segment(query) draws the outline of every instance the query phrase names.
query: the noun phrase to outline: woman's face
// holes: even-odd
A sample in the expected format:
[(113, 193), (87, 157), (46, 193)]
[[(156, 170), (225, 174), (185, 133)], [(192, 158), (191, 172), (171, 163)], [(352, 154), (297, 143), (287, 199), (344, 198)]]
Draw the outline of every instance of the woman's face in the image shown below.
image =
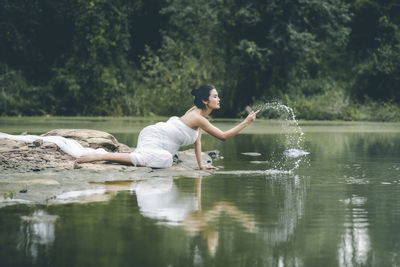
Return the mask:
[(220, 107), (220, 98), (218, 97), (218, 93), (216, 89), (211, 89), (210, 92), (209, 100), (207, 104), (209, 108), (214, 109), (219, 109)]

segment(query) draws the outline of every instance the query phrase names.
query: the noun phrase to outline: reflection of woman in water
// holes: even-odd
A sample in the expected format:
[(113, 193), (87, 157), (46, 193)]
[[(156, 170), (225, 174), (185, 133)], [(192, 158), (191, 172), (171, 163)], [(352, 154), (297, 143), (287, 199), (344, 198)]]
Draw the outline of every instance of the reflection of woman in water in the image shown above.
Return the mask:
[(206, 118), (213, 110), (220, 108), (220, 99), (214, 86), (205, 85), (198, 88), (194, 88), (192, 91), (195, 106), (190, 109), (181, 117), (172, 117), (166, 122), (161, 122), (144, 128), (139, 135), (137, 147), (133, 153), (108, 153), (104, 154), (94, 153), (86, 154), (78, 158), (76, 162), (107, 161), (113, 161), (127, 163), (132, 163), (137, 166), (145, 166), (157, 168), (167, 168), (172, 166), (173, 161), (173, 157), (177, 152), (180, 146), (195, 144), (195, 152), (197, 161), (200, 169), (204, 170), (209, 169), (216, 169), (211, 165), (203, 165), (201, 158), (201, 130), (205, 131), (211, 135), (221, 140), (226, 140), (237, 134), (243, 129), (255, 120), (258, 111), (250, 113), (246, 119), (231, 129), (224, 132), (219, 129), (209, 122)]
[(219, 231), (216, 224), (222, 216), (228, 216), (230, 220), (243, 227), (246, 232), (251, 233), (257, 232), (256, 222), (254, 215), (242, 211), (233, 203), (226, 201), (218, 201), (204, 209), (202, 207), (202, 178), (195, 179), (194, 184), (194, 195), (191, 190), (187, 191), (180, 191), (175, 183), (173, 177), (165, 178), (154, 178), (135, 181), (126, 181), (126, 183), (121, 183), (121, 181), (107, 183), (106, 188), (108, 191), (129, 189), (135, 192), (140, 212), (143, 216), (156, 220), (158, 224), (162, 224), (180, 226), (186, 231), (196, 244), (206, 242), (209, 254), (214, 257), (219, 243)]

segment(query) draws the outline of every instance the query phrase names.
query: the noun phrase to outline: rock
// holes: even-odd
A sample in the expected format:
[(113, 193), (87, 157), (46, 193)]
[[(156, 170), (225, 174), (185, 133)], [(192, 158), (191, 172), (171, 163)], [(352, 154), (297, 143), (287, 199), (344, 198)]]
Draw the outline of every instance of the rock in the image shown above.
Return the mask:
[(124, 144), (119, 144), (118, 152), (125, 153), (130, 153), (134, 151), (134, 148), (130, 148), (130, 147)]
[(81, 169), (82, 167), (82, 165), (75, 162), (74, 163), (73, 168), (76, 169)]
[(220, 157), (220, 152), (217, 150), (213, 150), (211, 151), (206, 151), (205, 153), (211, 157), (213, 159), (219, 159)]
[(83, 146), (87, 147), (88, 146), (95, 149), (99, 148), (103, 148), (111, 152), (119, 152), (120, 145), (116, 138), (110, 134), (105, 132), (96, 130), (80, 129), (55, 129), (41, 136), (61, 136), (73, 139), (79, 142)]
[(33, 143), (34, 145), (38, 147), (42, 145), (43, 143), (43, 141), (39, 139), (37, 141), (36, 139)]
[(21, 148), (22, 147), (26, 146), (26, 143), (22, 141), (18, 141), (7, 139), (0, 138), (0, 152), (8, 151)]
[(70, 163), (73, 159), (72, 157), (59, 150), (55, 144), (43, 143), (43, 145), (38, 146), (31, 144), (31, 147), (27, 146), (25, 142), (1, 138), (0, 141), (0, 159), (2, 163), (1, 165), (2, 169), (12, 169), (16, 168), (20, 171), (30, 171), (37, 172), (45, 168), (63, 168), (70, 165)]
[(47, 149), (54, 149), (54, 150), (58, 149), (57, 145), (53, 143), (44, 143), (42, 146), (42, 148)]
[[(198, 165), (194, 150), (195, 149), (190, 149), (183, 151), (179, 151), (177, 156), (178, 156), (177, 162), (178, 164), (188, 168), (194, 169), (198, 169)], [(203, 165), (210, 164), (212, 164), (212, 160), (210, 156), (203, 152), (202, 155), (202, 157)]]

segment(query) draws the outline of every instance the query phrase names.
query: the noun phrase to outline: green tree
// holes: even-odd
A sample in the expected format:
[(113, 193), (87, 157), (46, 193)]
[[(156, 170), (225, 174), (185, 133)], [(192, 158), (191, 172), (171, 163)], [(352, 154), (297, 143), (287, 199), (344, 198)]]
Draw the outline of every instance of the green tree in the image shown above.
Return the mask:
[(377, 0), (358, 0), (353, 2), (353, 6), (354, 18), (352, 22), (352, 28), (351, 41), (349, 45), (350, 54), (352, 57), (355, 80), (352, 89), (352, 94), (361, 100), (365, 100), (374, 99), (388, 101), (393, 100), (400, 104), (400, 92), (398, 89), (400, 86), (400, 16), (399, 18), (400, 5), (398, 1), (392, 0), (377, 1)]
[[(296, 94), (307, 86), (302, 86), (305, 82), (322, 76), (319, 66), (331, 64), (323, 62), (331, 52), (343, 49), (348, 40), (349, 30), (346, 26), (350, 19), (349, 6), (341, 0), (317, 1), (313, 0), (291, 1), (280, 1), (276, 0), (264, 1), (250, 0), (237, 2), (232, 0), (209, 1), (203, 0), (190, 1), (180, 0), (170, 0), (168, 6), (161, 11), (170, 17), (169, 26), (164, 35), (180, 44), (179, 48), (185, 55), (192, 56), (197, 60), (204, 74), (200, 82), (205, 83), (211, 81), (219, 88), (224, 99), (224, 115), (235, 115), (247, 105), (261, 98), (280, 98), (286, 93)], [(171, 52), (168, 46), (161, 50), (161, 54), (167, 54)], [(306, 88), (311, 93), (325, 88)]]
[(30, 1), (22, 0), (0, 0), (0, 33), (0, 62), (4, 62), (11, 68), (22, 72), (28, 81), (33, 84), (42, 85), (48, 82), (52, 74), (51, 69), (63, 53), (70, 50), (73, 26), (70, 16), (70, 8), (72, 0), (53, 1), (49, 0), (34, 0)]
[[(219, 26), (217, 10), (213, 5), (213, 1), (198, 0), (193, 1), (176, 0), (178, 1), (168, 1), (166, 6), (159, 12), (168, 18), (168, 27), (162, 31), (162, 45), (160, 49), (156, 50), (148, 48), (142, 59), (141, 86), (142, 90), (136, 92), (135, 97), (141, 101), (140, 106), (149, 107), (152, 112), (165, 115), (180, 114), (186, 110), (193, 100), (190, 93), (192, 87), (205, 83), (217, 83), (224, 70), (224, 62), (219, 54), (225, 53), (218, 43), (222, 39), (218, 39)], [(151, 98), (156, 95), (156, 100)], [(146, 113), (143, 109), (140, 113)]]
[(93, 1), (78, 0), (75, 7), (73, 16), (75, 27), (72, 56), (66, 62), (65, 67), (57, 69), (55, 76), (50, 83), (54, 91), (55, 102), (53, 111), (57, 114), (71, 115), (75, 114), (88, 115), (92, 114), (103, 115), (122, 115), (121, 104), (127, 87), (126, 82), (127, 78), (124, 70), (128, 69), (126, 54), (130, 47), (129, 40), (130, 35), (128, 30), (127, 17), (128, 7), (121, 1), (91, 0)]
[[(128, 115), (151, 114), (164, 115), (181, 114), (191, 103), (190, 89), (201, 84), (213, 84), (218, 88), (223, 99), (222, 108), (216, 116), (236, 116), (248, 105), (274, 99), (288, 102), (310, 119), (323, 114), (323, 118), (356, 118), (357, 101), (362, 101), (371, 110), (384, 100), (394, 111), (399, 100), (400, 58), (399, 4), (394, 0), (267, 0), (134, 0), (56, 0), (0, 0), (0, 83), (1, 88), (0, 114), (11, 115), (55, 114), (60, 115)], [(325, 103), (331, 103), (329, 109)]]

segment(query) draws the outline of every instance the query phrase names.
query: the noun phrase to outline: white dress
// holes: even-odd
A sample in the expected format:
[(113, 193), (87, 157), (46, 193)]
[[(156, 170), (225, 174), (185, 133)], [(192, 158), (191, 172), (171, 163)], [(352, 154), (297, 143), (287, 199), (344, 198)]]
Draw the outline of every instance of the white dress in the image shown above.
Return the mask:
[(137, 148), (130, 154), (130, 158), (133, 164), (139, 166), (145, 166), (157, 168), (167, 168), (172, 166), (173, 161), (173, 157), (178, 151), (180, 146), (184, 146), (192, 144), (195, 142), (198, 136), (198, 131), (191, 128), (182, 122), (178, 117), (175, 116), (170, 118), (167, 122), (160, 122), (146, 127), (139, 133)]

